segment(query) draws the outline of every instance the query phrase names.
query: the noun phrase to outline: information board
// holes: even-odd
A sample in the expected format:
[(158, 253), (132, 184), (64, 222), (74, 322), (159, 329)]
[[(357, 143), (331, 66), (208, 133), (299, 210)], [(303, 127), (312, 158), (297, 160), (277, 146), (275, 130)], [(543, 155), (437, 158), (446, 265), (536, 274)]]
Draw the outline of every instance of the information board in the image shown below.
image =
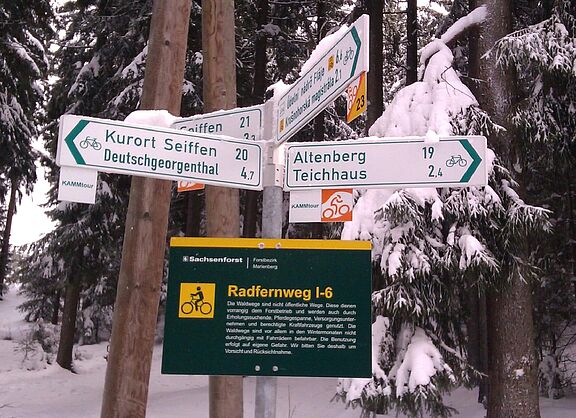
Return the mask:
[(368, 242), (348, 241), (210, 238), (173, 238), (171, 244), (162, 372), (166, 374), (367, 377), (371, 376), (371, 248)]

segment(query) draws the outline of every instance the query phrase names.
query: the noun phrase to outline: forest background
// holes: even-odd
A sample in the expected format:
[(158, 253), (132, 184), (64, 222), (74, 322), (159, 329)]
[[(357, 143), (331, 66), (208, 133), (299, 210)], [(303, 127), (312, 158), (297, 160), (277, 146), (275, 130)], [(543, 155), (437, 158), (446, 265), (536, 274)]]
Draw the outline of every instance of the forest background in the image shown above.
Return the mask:
[[(337, 391), (346, 402), (359, 404), (368, 412), (396, 408), (415, 415), (423, 408), (443, 416), (450, 412), (442, 403), (442, 393), (455, 385), (480, 385), (480, 401), (486, 401), (493, 416), (505, 416), (501, 400), (509, 390), (522, 397), (525, 411), (514, 411), (515, 416), (537, 416), (538, 391), (554, 398), (573, 391), (576, 295), (573, 187), (576, 55), (574, 6), (568, 1), (429, 1), (295, 1), (237, 0), (236, 45), (238, 107), (264, 102), (267, 87), (278, 81), (293, 82), (307, 57), (323, 37), (365, 12), (371, 16), (371, 58), (367, 115), (348, 126), (342, 122), (345, 104), (340, 98), (293, 140), (343, 140), (371, 135), (390, 136), (391, 128), (378, 117), (393, 119), (393, 110), (406, 109), (414, 115), (431, 115), (416, 105), (426, 104), (449, 118), (450, 132), (439, 132), (427, 123), (406, 128), (403, 135), (446, 134), (486, 134), (495, 156), (489, 187), (418, 192), (411, 190), (376, 192), (357, 191), (356, 223), (348, 225), (284, 224), (285, 238), (341, 238), (373, 240), (374, 332), (379, 353), (371, 382), (343, 381)], [(129, 179), (125, 176), (101, 174), (95, 205), (56, 202), (58, 167), (54, 164), (58, 118), (66, 113), (122, 120), (138, 106), (142, 88), (152, 1), (81, 0), (58, 4), (44, 0), (4, 2), (0, 7), (0, 219), (1, 240), (0, 283), (19, 282), (28, 300), (22, 308), (37, 326), (39, 345), (64, 368), (73, 369), (72, 344), (91, 344), (109, 338), (129, 192)], [(46, 208), (56, 227), (33, 244), (10, 248), (10, 231), (17, 203), (36, 184), (36, 163), (44, 165), (51, 187)], [(182, 107), (182, 116), (202, 113), (201, 1), (192, 2)], [(168, 235), (205, 235), (204, 192), (173, 193)], [(260, 236), (261, 196), (256, 192), (241, 191), (242, 236)], [(427, 378), (410, 387), (407, 366), (419, 342), (433, 365)], [(458, 108), (427, 102), (422, 95), (433, 83), (453, 88), (454, 100), (462, 104), (460, 92), (470, 99)], [(488, 13), (456, 36), (445, 36), (451, 25), (483, 3)], [(31, 144), (39, 138), (47, 151), (37, 152)], [(436, 38), (433, 48), (422, 48)]]

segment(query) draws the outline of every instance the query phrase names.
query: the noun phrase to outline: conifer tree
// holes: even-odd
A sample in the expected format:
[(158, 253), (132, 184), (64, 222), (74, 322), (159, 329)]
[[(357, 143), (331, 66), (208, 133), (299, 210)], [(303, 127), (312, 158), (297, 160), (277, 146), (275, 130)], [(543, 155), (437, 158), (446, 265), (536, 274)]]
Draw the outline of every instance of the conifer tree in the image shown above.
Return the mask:
[[(64, 314), (58, 363), (70, 369), (72, 344), (79, 336), (85, 343), (99, 339), (97, 325), (109, 323), (113, 304), (120, 257), (129, 184), (128, 176), (100, 174), (95, 205), (56, 202), (58, 169), (51, 158), (46, 160), (52, 185), (50, 200), (53, 207), (49, 214), (57, 223), (55, 230), (41, 241), (30, 247), (29, 256), (23, 260), (22, 278), (25, 290), (43, 303), (43, 308), (30, 305), (23, 306), (38, 310), (34, 315), (44, 315), (55, 310), (51, 295), (57, 294), (64, 297)], [(141, 92), (146, 54), (146, 42), (151, 10), (151, 2), (143, 0), (128, 4), (121, 1), (101, 2), (97, 1), (67, 2), (59, 12), (59, 24), (65, 33), (54, 59), (54, 69), (57, 80), (51, 87), (48, 108), (49, 124), (46, 133), (46, 147), (53, 159), (56, 152), (58, 117), (67, 113), (117, 119), (122, 119), (137, 107)], [(189, 107), (198, 102), (197, 83), (186, 81), (184, 87), (184, 100)], [(190, 52), (190, 63), (187, 74), (199, 80), (198, 50)], [(48, 276), (54, 283), (47, 287), (36, 287), (37, 283)], [(192, 18), (199, 22), (199, 9), (195, 8)], [(43, 288), (48, 291), (48, 295), (37, 294)], [(76, 325), (80, 326), (80, 336), (75, 333)], [(53, 266), (47, 271), (42, 265)], [(83, 315), (75, 316), (80, 308)]]
[[(47, 78), (48, 61), (46, 51), (47, 43), (52, 37), (51, 21), (52, 13), (49, 1), (41, 0), (29, 5), (26, 1), (16, 0), (0, 4), (0, 84), (2, 88), (0, 92), (0, 160), (0, 223), (2, 227), (0, 254), (0, 299), (7, 270), (11, 225), (17, 202), (22, 196), (22, 188), (25, 193), (30, 193), (36, 178), (36, 169), (35, 162), (38, 156), (32, 145), (33, 140), (37, 137), (41, 116), (39, 111), (44, 99), (44, 91)], [(6, 198), (9, 189), (11, 195), (6, 203)]]
[(562, 366), (569, 359), (569, 353), (574, 344), (563, 345), (560, 341), (573, 341), (572, 325), (576, 314), (576, 297), (573, 284), (575, 273), (574, 219), (575, 215), (573, 185), (576, 178), (573, 170), (576, 154), (576, 146), (574, 142), (576, 89), (572, 65), (576, 57), (573, 45), (576, 34), (576, 17), (573, 2), (559, 0), (554, 7), (540, 8), (535, 10), (521, 9), (516, 14), (522, 14), (523, 26), (499, 41), (494, 48), (494, 58), (505, 68), (515, 68), (521, 100), (514, 109), (511, 120), (520, 137), (516, 144), (518, 173), (524, 183), (527, 196), (531, 203), (544, 206), (552, 211), (551, 220), (554, 226), (551, 236), (544, 240), (536, 240), (530, 243), (533, 256), (540, 268), (541, 281), (535, 285), (536, 307), (535, 311), (537, 327), (536, 339), (538, 347), (541, 392), (547, 396), (558, 397), (562, 395), (563, 386), (571, 384), (570, 377), (561, 374)]
[[(489, 185), (483, 188), (439, 189), (371, 190), (361, 192), (354, 210), (355, 220), (344, 227), (342, 238), (371, 240), (373, 244), (374, 277), (373, 376), (371, 380), (342, 380), (339, 392), (348, 403), (361, 405), (367, 417), (372, 411), (382, 413), (394, 408), (415, 417), (425, 409), (435, 416), (448, 416), (452, 411), (442, 403), (442, 393), (453, 384), (469, 384), (477, 373), (466, 361), (466, 336), (462, 331), (466, 317), (465, 300), (467, 289), (479, 289), (498, 284), (509, 260), (520, 256), (519, 250), (531, 232), (545, 231), (548, 227), (546, 211), (526, 204), (518, 196), (513, 175), (490, 150), (487, 155), (490, 175)], [(481, 109), (469, 89), (462, 83), (453, 67), (454, 57), (447, 45), (455, 34), (453, 29), (421, 50), (420, 64), (425, 67), (420, 81), (401, 90), (369, 133), (375, 136), (441, 136), (453, 134), (478, 134), (491, 135), (499, 129)], [(485, 16), (480, 8), (468, 17), (468, 22), (479, 23)], [(461, 20), (459, 28), (466, 26)]]

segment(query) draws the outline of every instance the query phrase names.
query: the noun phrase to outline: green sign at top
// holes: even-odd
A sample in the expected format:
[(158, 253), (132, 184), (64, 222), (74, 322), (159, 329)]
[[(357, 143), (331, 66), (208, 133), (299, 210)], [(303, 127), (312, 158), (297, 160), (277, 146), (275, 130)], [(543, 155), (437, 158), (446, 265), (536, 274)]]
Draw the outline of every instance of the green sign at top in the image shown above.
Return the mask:
[(371, 245), (367, 242), (343, 241), (206, 238), (176, 238), (171, 241), (170, 263), (162, 371), (167, 374), (305, 376), (366, 377), (371, 376)]

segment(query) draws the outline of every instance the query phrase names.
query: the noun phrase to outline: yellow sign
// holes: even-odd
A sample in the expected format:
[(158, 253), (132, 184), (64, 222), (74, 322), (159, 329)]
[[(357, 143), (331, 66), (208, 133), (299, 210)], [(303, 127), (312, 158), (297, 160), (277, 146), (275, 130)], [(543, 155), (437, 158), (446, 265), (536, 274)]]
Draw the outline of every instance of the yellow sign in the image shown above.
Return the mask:
[(355, 83), (351, 84), (346, 90), (347, 108), (347, 123), (349, 123), (366, 111), (367, 107), (366, 78), (366, 72), (363, 72)]
[(180, 318), (214, 318), (215, 291), (216, 283), (180, 283), (179, 309), (178, 316)]
[(334, 67), (335, 60), (334, 55), (333, 55), (329, 57), (328, 62), (328, 71), (332, 70)]

